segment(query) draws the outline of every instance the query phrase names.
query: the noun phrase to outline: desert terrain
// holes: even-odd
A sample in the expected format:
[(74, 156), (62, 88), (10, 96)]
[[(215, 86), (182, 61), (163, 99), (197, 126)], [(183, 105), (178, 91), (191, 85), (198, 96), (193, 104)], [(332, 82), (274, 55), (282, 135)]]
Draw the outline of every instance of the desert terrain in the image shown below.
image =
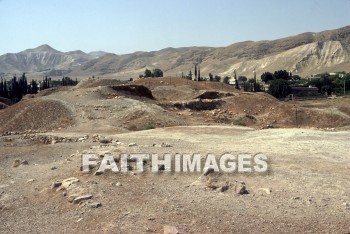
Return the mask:
[[(299, 101), (280, 101), (265, 93), (245, 93), (219, 82), (198, 82), (172, 77), (163, 78), (145, 79), (128, 82), (111, 79), (84, 79), (75, 87), (52, 88), (33, 95), (28, 95), (18, 103), (0, 110), (0, 233), (211, 233), (350, 233), (350, 155), (349, 150), (350, 130), (350, 97)], [(156, 173), (148, 170), (139, 174), (132, 165), (127, 173), (96, 173), (97, 168), (91, 168), (89, 173), (81, 172), (82, 156), (88, 153), (97, 155), (102, 159), (105, 154), (112, 154), (117, 160), (120, 154), (142, 153), (151, 154), (213, 154), (217, 157), (225, 153), (238, 154), (263, 154), (267, 156), (269, 170), (265, 173), (228, 173), (218, 172), (180, 173), (160, 171)], [(149, 162), (145, 161), (145, 167), (150, 168)]]
[(174, 76), (187, 75), (190, 70), (194, 71), (194, 64), (200, 65), (202, 76), (206, 76), (210, 73), (216, 75), (233, 77), (234, 71), (243, 76), (252, 77), (254, 70), (259, 78), (266, 71), (275, 71), (282, 68), (302, 77), (308, 77), (314, 74), (329, 72), (344, 71), (349, 72), (350, 56), (350, 26), (340, 28), (319, 32), (308, 32), (274, 40), (248, 41), (239, 42), (222, 47), (198, 47), (166, 48), (156, 51), (139, 51), (128, 54), (117, 54), (100, 51), (87, 53), (79, 50), (65, 52), (59, 51), (46, 44), (16, 53), (7, 53), (0, 56), (0, 76), (10, 78), (15, 74), (20, 74), (26, 71), (27, 78), (36, 79), (46, 76), (60, 78), (67, 76), (74, 78), (91, 77), (113, 76), (126, 79), (131, 77), (136, 78), (147, 69), (161, 68), (167, 76)]

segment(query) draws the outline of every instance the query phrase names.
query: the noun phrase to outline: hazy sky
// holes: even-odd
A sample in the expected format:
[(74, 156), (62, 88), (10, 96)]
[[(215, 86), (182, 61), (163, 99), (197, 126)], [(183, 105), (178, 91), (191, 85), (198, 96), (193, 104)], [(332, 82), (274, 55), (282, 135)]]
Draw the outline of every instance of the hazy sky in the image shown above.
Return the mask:
[(121, 54), (137, 51), (150, 51), (170, 47), (203, 46), (226, 46), (239, 41), (254, 40), (275, 39), (308, 31), (315, 32), (342, 27), (350, 24), (350, 0), (98, 0), (0, 0), (0, 54), (11, 52), (18, 52), (28, 48), (33, 48), (43, 44), (47, 44), (60, 51), (82, 50), (86, 52), (101, 50)]

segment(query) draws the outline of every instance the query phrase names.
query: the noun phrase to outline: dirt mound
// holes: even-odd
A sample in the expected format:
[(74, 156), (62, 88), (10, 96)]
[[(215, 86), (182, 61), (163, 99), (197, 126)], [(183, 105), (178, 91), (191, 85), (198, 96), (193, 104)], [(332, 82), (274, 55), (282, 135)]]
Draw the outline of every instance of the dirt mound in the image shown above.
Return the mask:
[(145, 97), (150, 99), (154, 99), (154, 98), (151, 91), (146, 87), (142, 85), (120, 85), (118, 86), (112, 86), (111, 88), (122, 93), (127, 95), (128, 97), (129, 95), (134, 96)]
[(60, 87), (56, 87), (45, 89), (43, 90), (38, 92), (35, 96), (38, 97), (44, 96), (48, 96), (52, 94), (57, 92), (70, 90), (70, 89), (75, 86), (58, 86)]
[(0, 134), (7, 132), (23, 132), (28, 130), (41, 131), (47, 131), (60, 128), (64, 128), (71, 125), (73, 122), (72, 114), (61, 102), (52, 100), (34, 99), (22, 101), (5, 109), (0, 111)]
[(203, 93), (196, 97), (196, 98), (203, 99), (217, 99), (225, 97), (234, 96), (232, 95), (234, 94), (225, 92), (209, 91), (204, 91)]
[(152, 93), (155, 98), (160, 101), (177, 101), (188, 100), (193, 99), (197, 94), (198, 96), (198, 91), (193, 90), (189, 85), (185, 85), (181, 86), (176, 86), (178, 87), (170, 86), (158, 86), (153, 89), (152, 88)]
[(126, 83), (125, 81), (121, 81), (116, 79), (99, 79), (93, 78), (95, 79), (90, 78), (89, 79), (85, 79), (80, 81), (75, 88), (79, 89), (82, 88), (89, 88), (101, 86), (112, 86), (124, 84)]
[(236, 113), (244, 113), (256, 115), (259, 114), (263, 114), (267, 112), (269, 112), (274, 109), (273, 108), (282, 103), (275, 98), (268, 94), (262, 93), (241, 93), (234, 95), (235, 96), (225, 98), (227, 105), (226, 104), (227, 109)]
[(171, 86), (175, 87), (188, 85), (187, 86), (194, 90), (213, 90), (217, 91), (234, 92), (239, 92), (241, 91), (235, 89), (233, 86), (219, 82), (211, 82), (199, 81), (201, 82), (189, 80), (176, 77), (166, 77), (162, 78), (151, 78), (135, 80), (133, 83), (143, 85), (147, 87), (152, 90), (159, 86)]

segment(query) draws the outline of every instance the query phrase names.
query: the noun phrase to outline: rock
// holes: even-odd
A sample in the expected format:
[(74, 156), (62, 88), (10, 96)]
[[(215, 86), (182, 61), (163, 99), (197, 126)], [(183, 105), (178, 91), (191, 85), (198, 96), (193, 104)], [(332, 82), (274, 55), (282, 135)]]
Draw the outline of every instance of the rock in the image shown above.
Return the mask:
[(82, 201), (91, 199), (93, 196), (90, 194), (86, 195), (85, 195), (77, 197), (73, 200), (73, 204), (77, 204), (81, 202)]
[(67, 188), (73, 184), (77, 183), (78, 181), (79, 183), (79, 179), (73, 177), (63, 180), (61, 186), (67, 189)]
[(56, 166), (53, 166), (49, 169), (54, 170), (58, 169), (57, 168)]
[(93, 174), (96, 176), (102, 175), (104, 173), (101, 171), (97, 171)]
[(215, 171), (214, 170), (213, 168), (208, 168), (204, 171), (203, 176), (207, 176)]
[(166, 225), (165, 227), (164, 225), (164, 234), (177, 234), (179, 233), (178, 229), (174, 226), (170, 226)]
[(228, 190), (229, 189), (229, 185), (225, 185), (221, 187), (220, 188), (220, 192), (224, 192)]
[(135, 143), (131, 143), (127, 146), (132, 147), (137, 146), (137, 144)]
[(36, 181), (34, 179), (31, 179), (27, 180), (27, 183), (30, 183)]
[(119, 187), (123, 185), (119, 182), (115, 185)]
[(51, 188), (56, 188), (61, 186), (62, 184), (62, 182), (60, 181), (56, 181), (52, 183)]
[(12, 165), (12, 167), (17, 167), (21, 165), (21, 163), (19, 159), (18, 159), (14, 160), (14, 161)]
[(170, 144), (166, 143), (162, 143), (161, 146), (162, 147), (172, 147)]
[(249, 194), (249, 192), (247, 190), (244, 182), (240, 182), (242, 183), (238, 183), (235, 188), (235, 192), (240, 195)]
[(69, 195), (67, 199), (68, 201), (68, 202), (72, 203), (77, 196), (78, 195)]
[(272, 191), (271, 188), (259, 188), (258, 191), (261, 191), (267, 194), (271, 194)]
[(92, 202), (94, 203), (90, 203), (89, 202), (88, 207), (93, 208), (98, 208), (102, 206), (103, 205), (99, 202)]
[(17, 167), (21, 165), (28, 165), (29, 164), (27, 160), (23, 160), (21, 161), (18, 159), (14, 160), (14, 161), (12, 165), (12, 167)]
[(111, 140), (105, 138), (98, 141), (102, 144), (110, 144), (111, 142)]

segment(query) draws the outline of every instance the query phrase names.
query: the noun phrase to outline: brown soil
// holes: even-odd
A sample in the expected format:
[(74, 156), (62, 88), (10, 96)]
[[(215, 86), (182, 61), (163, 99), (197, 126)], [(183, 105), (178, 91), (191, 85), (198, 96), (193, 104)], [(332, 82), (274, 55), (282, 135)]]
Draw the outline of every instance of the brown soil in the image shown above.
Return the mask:
[[(77, 86), (49, 90), (25, 98), (20, 102), (0, 111), (0, 224), (0, 233), (21, 233), (25, 232), (46, 233), (56, 232), (75, 233), (163, 233), (167, 226), (173, 226), (181, 233), (340, 233), (349, 233), (350, 207), (349, 173), (350, 163), (348, 148), (350, 133), (349, 98), (342, 98), (288, 102), (282, 102), (265, 93), (245, 93), (219, 83), (193, 82), (177, 78), (156, 78), (135, 81), (121, 88), (119, 81), (86, 81)], [(127, 174), (107, 172), (99, 176), (93, 174), (97, 168), (86, 174), (80, 171), (82, 153), (95, 153), (100, 156), (111, 154), (117, 158), (122, 153), (172, 154), (214, 154), (217, 158), (224, 153), (239, 154), (264, 154), (268, 157), (270, 170), (264, 174), (224, 173), (205, 175), (201, 173), (137, 173), (132, 166)], [(62, 181), (72, 177), (80, 180), (71, 186), (63, 187)], [(236, 189), (244, 183), (248, 193), (238, 193)], [(134, 92), (132, 86), (141, 89)], [(146, 160), (145, 167), (151, 168)], [(197, 96), (205, 94), (201, 100)], [(77, 201), (69, 200), (80, 197)], [(149, 98), (151, 93), (154, 99)]]

